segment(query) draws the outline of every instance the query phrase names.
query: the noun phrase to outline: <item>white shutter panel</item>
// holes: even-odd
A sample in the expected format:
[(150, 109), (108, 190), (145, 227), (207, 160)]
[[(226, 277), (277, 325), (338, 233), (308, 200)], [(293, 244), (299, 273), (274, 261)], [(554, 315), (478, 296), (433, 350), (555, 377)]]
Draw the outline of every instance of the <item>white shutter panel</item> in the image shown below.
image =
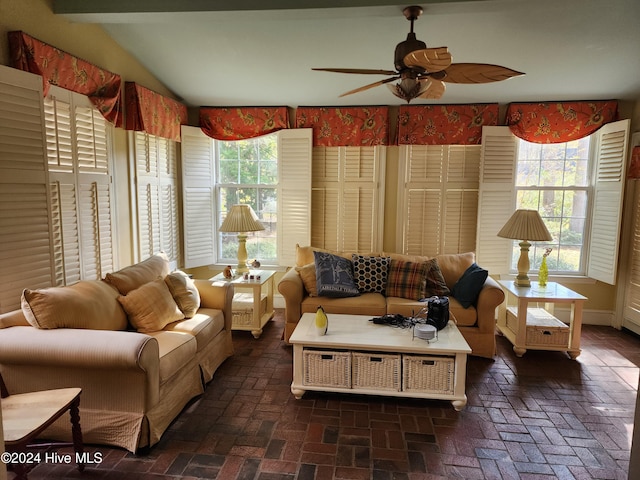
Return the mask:
[(593, 212), (587, 272), (588, 276), (597, 280), (614, 285), (616, 280), (622, 212), (622, 208), (629, 127), (629, 120), (623, 120), (605, 125), (597, 133), (597, 147), (595, 173)]
[(311, 219), (312, 129), (286, 129), (278, 132), (278, 199), (277, 240), (278, 260), (280, 265), (287, 266), (295, 266), (296, 252), (296, 244), (303, 246), (309, 245), (311, 237)]
[(158, 168), (160, 196), (161, 238), (161, 249), (166, 253), (170, 260), (178, 264), (181, 253), (180, 248), (178, 194), (177, 144), (175, 141), (158, 137), (158, 158), (159, 164)]
[[(93, 106), (75, 106), (75, 118), (77, 153), (77, 179), (80, 231), (82, 278), (87, 280), (100, 279), (109, 271), (113, 271), (114, 263), (112, 219), (112, 199), (111, 180), (107, 148), (109, 127), (104, 118)], [(73, 96), (79, 101), (81, 96)]]
[(215, 194), (214, 190), (215, 180), (213, 140), (205, 135), (200, 128), (182, 125), (181, 129), (182, 147), (182, 169), (184, 244), (184, 261), (186, 269), (215, 263), (216, 257), (215, 243), (217, 235), (215, 229)]
[(633, 181), (634, 185), (632, 186), (634, 194), (631, 202), (630, 209), (634, 213), (631, 222), (630, 252), (627, 257), (630, 263), (628, 270), (628, 280), (625, 293), (624, 314), (625, 325), (627, 320), (630, 320), (636, 327), (640, 326), (640, 207), (640, 188), (638, 188), (637, 181)]
[(149, 136), (143, 132), (133, 132), (133, 139), (136, 182), (136, 190), (138, 257), (140, 261), (160, 251), (160, 215), (158, 185), (158, 170), (157, 145), (154, 137)]
[(42, 288), (51, 286), (53, 281), (49, 216), (47, 199), (46, 154), (42, 100), (42, 78), (38, 76), (0, 65), (0, 246), (0, 314), (20, 307), (21, 292), (25, 288)]
[(478, 263), (492, 274), (509, 273), (512, 251), (512, 240), (500, 238), (496, 235), (513, 213), (515, 206), (515, 173), (517, 154), (517, 144), (516, 139), (507, 127), (493, 127), (483, 127), (481, 151), (481, 159), (476, 250), (476, 259)]
[(339, 240), (340, 230), (338, 225), (340, 202), (339, 176), (340, 172), (340, 147), (313, 147), (312, 152), (312, 200), (311, 223), (311, 245), (320, 248), (332, 250), (339, 250)]

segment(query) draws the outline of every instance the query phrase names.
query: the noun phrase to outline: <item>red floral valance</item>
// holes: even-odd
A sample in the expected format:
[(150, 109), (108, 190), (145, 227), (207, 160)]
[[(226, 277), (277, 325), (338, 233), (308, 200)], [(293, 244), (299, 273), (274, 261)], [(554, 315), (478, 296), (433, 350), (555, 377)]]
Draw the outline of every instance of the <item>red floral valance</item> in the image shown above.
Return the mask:
[(298, 107), (296, 113), (296, 128), (313, 128), (313, 146), (366, 146), (385, 145), (389, 144), (388, 119), (388, 107)]
[(205, 134), (215, 139), (227, 141), (248, 139), (264, 135), (283, 129), (289, 128), (289, 119), (287, 106), (281, 107), (200, 107), (200, 127)]
[(513, 134), (527, 141), (537, 143), (561, 143), (582, 138), (593, 133), (605, 124), (617, 120), (618, 114), (617, 100), (609, 101), (552, 102), (538, 103), (520, 103), (510, 104), (507, 111), (506, 122)]
[(498, 124), (499, 106), (495, 104), (438, 105), (402, 105), (399, 110), (398, 127), (398, 144), (429, 145), (472, 145), (481, 143), (483, 126), (494, 126)]
[(125, 82), (126, 121), (125, 126), (126, 130), (142, 131), (149, 134), (173, 140), (180, 141), (180, 126), (187, 123), (187, 107), (181, 103), (150, 90), (133, 82)]
[(87, 96), (107, 120), (119, 127), (122, 127), (121, 88), (121, 77), (34, 38), (20, 31), (8, 32), (10, 52), (13, 67), (43, 76), (44, 95), (48, 93), (49, 85), (55, 85)]

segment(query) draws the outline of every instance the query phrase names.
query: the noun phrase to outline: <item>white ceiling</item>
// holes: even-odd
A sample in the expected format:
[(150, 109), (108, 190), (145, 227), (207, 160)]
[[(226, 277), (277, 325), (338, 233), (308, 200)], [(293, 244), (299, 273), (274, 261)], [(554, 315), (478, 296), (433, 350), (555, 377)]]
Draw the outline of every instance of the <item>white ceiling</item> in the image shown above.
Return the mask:
[[(393, 1), (353, 1), (348, 3), (367, 6), (319, 8), (347, 3), (338, 1), (258, 1), (212, 2), (201, 0), (162, 1), (150, 0), (133, 2), (122, 0), (54, 0), (54, 11), (76, 22), (97, 23), (189, 106), (247, 106), (280, 105), (292, 106), (395, 105), (403, 103), (382, 86), (341, 98), (340, 93), (386, 78), (378, 75), (358, 75), (311, 71), (312, 67), (393, 69), (394, 46), (405, 39), (410, 27), (402, 12), (409, 3), (390, 5)], [(416, 36), (430, 47), (447, 46), (455, 62), (494, 63), (527, 73), (507, 81), (478, 85), (448, 85), (443, 98), (437, 101), (415, 100), (411, 103), (444, 104), (448, 103), (615, 99), (640, 100), (640, 0), (507, 0), (443, 1), (425, 0), (423, 14), (415, 23)], [(269, 10), (270, 6), (282, 7), (286, 3), (296, 4), (296, 9)]]

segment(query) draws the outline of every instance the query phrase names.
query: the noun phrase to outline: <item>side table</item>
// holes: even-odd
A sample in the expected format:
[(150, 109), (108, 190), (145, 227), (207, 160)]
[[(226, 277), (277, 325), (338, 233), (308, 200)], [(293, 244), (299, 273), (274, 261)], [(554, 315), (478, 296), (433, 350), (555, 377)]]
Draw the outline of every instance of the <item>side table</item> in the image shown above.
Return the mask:
[[(540, 287), (538, 282), (531, 282), (531, 287), (517, 287), (514, 281), (498, 281), (506, 292), (506, 310), (498, 317), (497, 328), (513, 345), (513, 350), (519, 358), (529, 349), (555, 351), (565, 351), (574, 360), (581, 354), (580, 341), (583, 305), (587, 298), (555, 282), (548, 282), (545, 287)], [(569, 325), (564, 324), (553, 315), (554, 304), (569, 304), (571, 308)]]
[[(274, 271), (266, 270), (250, 270), (250, 280), (246, 280), (241, 276), (237, 276), (231, 279), (227, 279), (221, 273), (209, 279), (213, 282), (225, 281), (234, 284), (233, 320), (232, 330), (250, 331), (256, 339), (260, 337), (264, 326), (274, 315), (273, 299), (274, 289)], [(250, 294), (240, 293), (248, 290)]]

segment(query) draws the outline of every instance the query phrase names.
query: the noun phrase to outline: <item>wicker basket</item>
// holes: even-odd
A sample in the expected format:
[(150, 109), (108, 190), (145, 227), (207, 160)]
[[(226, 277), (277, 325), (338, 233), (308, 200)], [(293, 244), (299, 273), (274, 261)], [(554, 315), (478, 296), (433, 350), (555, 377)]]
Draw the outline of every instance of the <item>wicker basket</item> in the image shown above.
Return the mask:
[(352, 352), (353, 376), (352, 383), (352, 389), (369, 389), (399, 391), (401, 390), (401, 356), (397, 354), (386, 354), (359, 352)]
[(303, 384), (307, 386), (319, 386), (330, 387), (351, 388), (351, 352), (337, 351), (309, 350), (303, 350), (303, 371), (304, 373)]
[(527, 310), (526, 344), (533, 346), (550, 346), (567, 347), (569, 342), (570, 331), (569, 327), (544, 309), (537, 308)]
[(403, 391), (412, 392), (447, 394), (454, 394), (455, 366), (455, 361), (453, 357), (403, 355)]

